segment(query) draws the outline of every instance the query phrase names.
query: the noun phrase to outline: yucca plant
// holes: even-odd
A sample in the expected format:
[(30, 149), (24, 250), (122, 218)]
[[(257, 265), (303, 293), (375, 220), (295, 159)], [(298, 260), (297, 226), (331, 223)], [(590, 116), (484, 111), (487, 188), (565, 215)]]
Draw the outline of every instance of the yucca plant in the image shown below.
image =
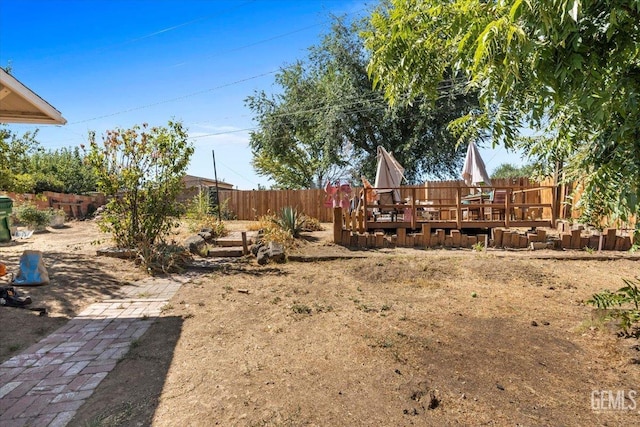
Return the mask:
[(282, 208), (279, 214), (273, 219), (274, 223), (284, 230), (289, 232), (294, 238), (298, 237), (304, 226), (306, 219), (304, 214), (300, 213), (295, 209), (289, 206)]

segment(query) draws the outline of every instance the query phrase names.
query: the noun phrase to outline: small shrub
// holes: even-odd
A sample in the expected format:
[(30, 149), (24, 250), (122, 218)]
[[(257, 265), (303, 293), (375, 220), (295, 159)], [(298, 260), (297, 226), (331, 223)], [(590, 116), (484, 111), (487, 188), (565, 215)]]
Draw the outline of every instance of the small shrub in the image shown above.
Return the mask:
[(274, 227), (276, 218), (274, 214), (268, 213), (258, 218), (257, 222), (249, 226), (249, 230), (257, 231), (258, 230), (265, 230)]
[(289, 248), (295, 245), (295, 240), (291, 233), (287, 230), (282, 229), (277, 227), (271, 227), (264, 230), (263, 240), (266, 242), (273, 242), (278, 243), (282, 245), (286, 248)]
[(269, 214), (260, 217), (256, 223), (249, 228), (253, 230), (263, 230), (263, 236), (262, 240), (265, 242), (273, 242), (282, 244), (285, 248), (289, 248), (295, 245), (295, 240), (293, 236), (289, 231), (285, 230), (278, 225), (276, 216), (269, 213)]
[(226, 225), (223, 221), (218, 221), (218, 219), (212, 215), (207, 215), (196, 220), (192, 219), (187, 219), (188, 223), (188, 230), (193, 233), (198, 232), (204, 229), (210, 229), (213, 237), (222, 237), (227, 235), (228, 231)]
[(137, 249), (138, 255), (137, 261), (146, 268), (148, 273), (152, 274), (169, 273), (178, 273), (182, 272), (187, 264), (191, 259), (191, 254), (182, 246), (175, 244), (160, 243), (153, 245), (143, 242), (139, 244)]
[(38, 210), (36, 206), (32, 204), (24, 204), (19, 206), (15, 210), (15, 216), (18, 221), (30, 227), (35, 228), (41, 228), (45, 227), (49, 224), (51, 217), (51, 212), (48, 210)]
[(303, 231), (313, 232), (314, 231), (321, 231), (325, 228), (321, 225), (320, 221), (316, 218), (306, 216), (305, 219), (303, 227)]
[(627, 279), (623, 279), (625, 286), (619, 289), (614, 293), (608, 290), (593, 295), (591, 299), (586, 302), (601, 309), (608, 310), (607, 320), (615, 319), (619, 321), (618, 325), (620, 329), (625, 336), (638, 335), (632, 333), (632, 330), (637, 327), (637, 323), (640, 322), (640, 291), (638, 288), (640, 285), (640, 280), (633, 281)]
[(200, 189), (198, 193), (187, 203), (186, 210), (186, 214), (187, 218), (194, 218), (196, 219), (205, 216), (210, 215), (212, 212), (210, 204), (210, 200), (209, 193)]
[(212, 212), (214, 216), (218, 217), (218, 208), (220, 211), (220, 218), (223, 220), (233, 220), (238, 219), (234, 212), (229, 209), (228, 205), (229, 199), (226, 199), (219, 204), (213, 207)]
[(484, 244), (481, 242), (477, 242), (472, 246), (472, 250), (478, 252), (482, 252), (484, 249)]

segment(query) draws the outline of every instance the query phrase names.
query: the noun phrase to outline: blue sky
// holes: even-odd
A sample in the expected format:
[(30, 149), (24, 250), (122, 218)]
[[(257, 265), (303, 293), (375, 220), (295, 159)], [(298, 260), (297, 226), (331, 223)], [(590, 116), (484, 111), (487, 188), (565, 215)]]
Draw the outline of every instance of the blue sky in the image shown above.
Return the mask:
[[(39, 140), (45, 148), (77, 146), (86, 142), (88, 131), (95, 131), (99, 136), (109, 129), (137, 124), (164, 125), (172, 118), (182, 121), (187, 128), (196, 148), (188, 173), (213, 178), (212, 149), (215, 151), (218, 178), (243, 189), (257, 188), (258, 184), (269, 187), (271, 182), (253, 172), (248, 144), (250, 129), (255, 127), (250, 111), (244, 106), (244, 99), (258, 89), (270, 93), (279, 90), (273, 83), (274, 74), (280, 67), (306, 57), (307, 48), (319, 42), (320, 37), (328, 31), (331, 14), (356, 16), (366, 12), (367, 5), (364, 1), (334, 0), (242, 0), (232, 1), (196, 0), (0, 0), (0, 66), (5, 67), (9, 64), (15, 77), (58, 109), (68, 121), (64, 126), (11, 125), (10, 129), (20, 133), (39, 128)], [(505, 162), (521, 164), (519, 157), (503, 150), (480, 149), (489, 171)]]

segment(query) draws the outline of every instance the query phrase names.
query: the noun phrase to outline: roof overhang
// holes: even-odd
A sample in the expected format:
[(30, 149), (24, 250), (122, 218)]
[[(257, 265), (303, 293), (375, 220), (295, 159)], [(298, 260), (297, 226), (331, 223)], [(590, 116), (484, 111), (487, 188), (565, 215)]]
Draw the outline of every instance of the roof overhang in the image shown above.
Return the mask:
[(62, 117), (61, 113), (43, 99), (0, 67), (0, 123), (24, 123), (47, 124), (57, 124), (62, 125), (68, 122)]

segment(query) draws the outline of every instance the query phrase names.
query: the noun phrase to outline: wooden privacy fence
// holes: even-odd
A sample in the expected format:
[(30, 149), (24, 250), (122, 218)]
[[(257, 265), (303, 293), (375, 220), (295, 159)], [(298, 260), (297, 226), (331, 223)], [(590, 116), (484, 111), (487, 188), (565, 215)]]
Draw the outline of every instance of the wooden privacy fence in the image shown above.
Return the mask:
[(219, 199), (221, 203), (227, 203), (227, 209), (232, 212), (240, 220), (255, 220), (269, 212), (276, 213), (285, 207), (290, 206), (305, 214), (322, 222), (332, 222), (333, 218), (332, 207), (325, 207), (324, 202), (326, 194), (323, 189), (311, 189), (309, 190), (253, 190), (249, 191), (229, 190), (220, 190)]
[[(227, 204), (227, 209), (232, 212), (238, 220), (255, 220), (269, 212), (275, 213), (287, 206), (293, 207), (309, 216), (317, 219), (322, 222), (333, 222), (333, 206), (325, 207), (324, 203), (326, 195), (324, 189), (309, 189), (307, 190), (220, 190), (220, 201)], [(415, 186), (400, 189), (403, 198), (412, 197), (419, 200), (431, 200), (438, 204), (455, 204), (457, 192), (460, 187), (466, 196), (470, 190), (462, 181), (433, 181), (425, 183), (418, 191)], [(542, 184), (525, 178), (515, 179), (496, 179), (491, 181), (493, 185), (499, 187), (517, 187), (521, 191), (514, 194), (516, 203), (531, 204), (552, 204), (553, 195), (549, 192), (525, 191), (529, 188), (537, 188)], [(357, 196), (362, 188), (353, 188), (352, 197)], [(550, 211), (544, 213), (550, 215)]]

